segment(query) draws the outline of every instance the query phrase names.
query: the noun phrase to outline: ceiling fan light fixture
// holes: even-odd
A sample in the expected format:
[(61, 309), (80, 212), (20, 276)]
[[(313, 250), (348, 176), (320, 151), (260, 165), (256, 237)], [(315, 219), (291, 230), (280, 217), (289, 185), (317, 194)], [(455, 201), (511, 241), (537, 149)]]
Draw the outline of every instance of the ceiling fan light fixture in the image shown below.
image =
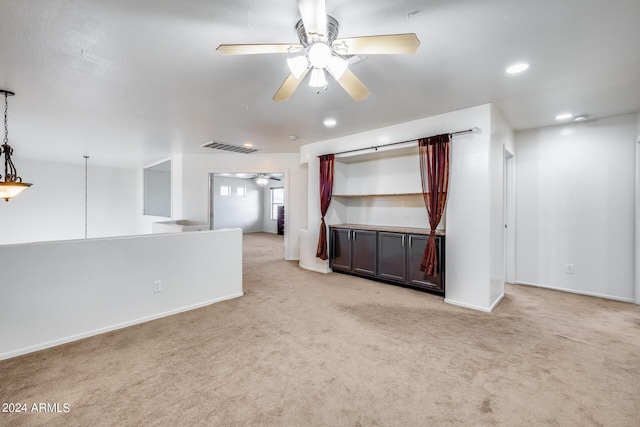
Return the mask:
[(4, 95), (5, 100), (4, 117), (4, 128), (5, 132), (3, 142), (0, 146), (0, 154), (4, 154), (5, 159), (4, 160), (5, 165), (4, 174), (4, 181), (0, 181), (0, 197), (8, 201), (32, 185), (29, 183), (23, 183), (21, 177), (17, 175), (16, 169), (11, 157), (13, 154), (13, 148), (9, 145), (8, 136), (8, 123), (7, 119), (8, 109), (8, 96), (12, 96), (16, 93), (6, 90), (0, 89), (0, 94)]
[(313, 67), (325, 69), (329, 65), (332, 55), (331, 48), (326, 44), (322, 42), (318, 42), (313, 44), (309, 47), (308, 55), (309, 61)]
[(299, 79), (308, 67), (309, 63), (306, 56), (299, 56), (287, 59), (287, 63), (290, 70), (293, 75), (298, 79)]
[(269, 183), (269, 181), (268, 179), (264, 177), (261, 177), (256, 180), (256, 182), (257, 184), (263, 186), (261, 185), (265, 185)]
[(311, 70), (311, 74), (309, 82), (309, 86), (317, 88), (321, 88), (327, 86), (327, 82), (324, 69), (320, 68), (314, 68)]
[(349, 64), (347, 60), (334, 55), (331, 58), (328, 65), (329, 70), (336, 80), (341, 78), (344, 73), (348, 67)]

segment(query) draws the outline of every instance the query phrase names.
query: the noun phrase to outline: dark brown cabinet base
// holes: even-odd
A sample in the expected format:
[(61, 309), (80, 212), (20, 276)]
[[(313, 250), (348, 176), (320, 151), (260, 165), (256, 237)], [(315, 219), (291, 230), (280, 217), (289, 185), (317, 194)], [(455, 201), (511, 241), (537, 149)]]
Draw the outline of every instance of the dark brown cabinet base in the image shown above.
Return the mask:
[(336, 228), (330, 228), (330, 266), (333, 270), (353, 273), (361, 276), (374, 277), (377, 275), (377, 264), (376, 245), (377, 233), (374, 231)]
[(436, 244), (438, 260), (437, 276), (428, 276), (423, 273), (419, 269), (428, 238), (428, 234), (407, 233), (398, 231), (366, 230), (356, 228), (336, 227), (330, 226), (330, 266), (334, 271), (361, 276), (384, 282), (418, 289), (444, 296), (445, 292), (445, 235), (436, 235)]

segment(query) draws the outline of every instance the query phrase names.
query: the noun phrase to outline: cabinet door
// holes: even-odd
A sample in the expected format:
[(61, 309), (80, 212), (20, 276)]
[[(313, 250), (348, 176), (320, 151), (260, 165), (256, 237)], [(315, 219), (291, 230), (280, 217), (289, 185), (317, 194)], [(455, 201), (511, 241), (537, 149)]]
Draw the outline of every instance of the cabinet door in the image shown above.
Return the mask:
[(377, 231), (361, 230), (353, 230), (352, 239), (352, 271), (360, 275), (371, 276), (376, 276), (377, 272), (376, 264), (377, 264)]
[(330, 267), (335, 270), (351, 271), (351, 262), (352, 258), (351, 253), (351, 241), (350, 237), (353, 230), (338, 228), (330, 228)]
[(403, 283), (407, 282), (407, 252), (406, 247), (408, 243), (408, 236), (402, 233), (384, 232), (378, 232), (378, 278)]
[(445, 263), (442, 236), (436, 236), (436, 247), (438, 259), (437, 277), (427, 275), (423, 272), (419, 270), (422, 259), (429, 235), (409, 235), (408, 262), (408, 273), (409, 279), (408, 283), (413, 286), (439, 291), (444, 291), (444, 270)]

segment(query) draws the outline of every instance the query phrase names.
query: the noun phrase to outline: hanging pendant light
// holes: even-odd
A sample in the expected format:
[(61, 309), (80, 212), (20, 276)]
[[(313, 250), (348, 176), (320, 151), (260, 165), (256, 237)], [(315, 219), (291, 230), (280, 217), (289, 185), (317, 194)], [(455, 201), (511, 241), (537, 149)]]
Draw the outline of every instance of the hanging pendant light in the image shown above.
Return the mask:
[(4, 198), (7, 202), (27, 188), (31, 186), (32, 184), (22, 182), (22, 178), (17, 176), (17, 172), (11, 158), (13, 150), (8, 143), (8, 124), (7, 120), (8, 104), (8, 96), (14, 96), (16, 93), (9, 91), (0, 89), (0, 94), (4, 94), (5, 99), (4, 122), (4, 126), (5, 134), (3, 143), (0, 147), (0, 154), (4, 153), (4, 160), (5, 166), (4, 181), (0, 181), (0, 198)]
[(326, 87), (328, 83), (327, 82), (324, 69), (320, 68), (313, 68), (311, 71), (311, 76), (309, 82), (309, 86), (313, 87), (318, 88)]

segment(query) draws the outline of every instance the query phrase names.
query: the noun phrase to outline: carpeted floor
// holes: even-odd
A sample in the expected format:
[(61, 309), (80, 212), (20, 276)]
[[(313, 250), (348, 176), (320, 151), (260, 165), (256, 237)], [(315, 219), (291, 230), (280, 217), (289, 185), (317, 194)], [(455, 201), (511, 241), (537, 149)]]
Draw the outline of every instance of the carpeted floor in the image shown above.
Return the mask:
[(640, 426), (640, 306), (523, 286), (507, 286), (507, 295), (491, 315), (445, 304), (440, 297), (339, 274), (324, 275), (301, 270), (295, 262), (282, 261), (282, 236), (259, 233), (244, 236), (244, 297), (9, 360), (0, 362), (0, 403), (59, 403), (59, 413), (0, 413), (0, 425), (229, 426), (261, 425), (284, 426), (542, 426)]

